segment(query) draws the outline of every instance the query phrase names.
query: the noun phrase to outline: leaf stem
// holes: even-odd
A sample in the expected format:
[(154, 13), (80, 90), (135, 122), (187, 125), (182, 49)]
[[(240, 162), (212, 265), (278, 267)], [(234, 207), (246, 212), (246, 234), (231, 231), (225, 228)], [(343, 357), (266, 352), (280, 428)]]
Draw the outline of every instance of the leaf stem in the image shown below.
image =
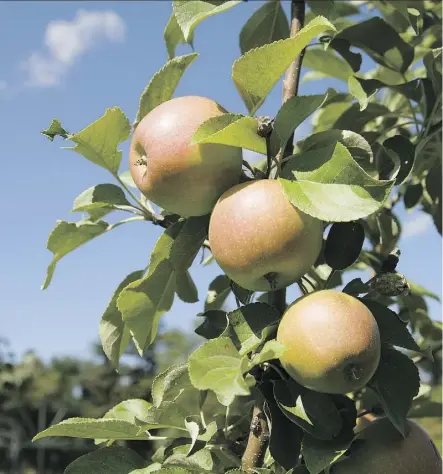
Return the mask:
[(140, 210), (147, 219), (148, 220), (153, 220), (154, 216), (153, 215), (145, 206), (141, 201), (141, 200), (137, 198), (127, 185), (123, 182), (118, 174), (114, 174), (115, 179), (119, 182), (119, 183), (131, 197), (140, 207), (135, 207), (139, 210)]

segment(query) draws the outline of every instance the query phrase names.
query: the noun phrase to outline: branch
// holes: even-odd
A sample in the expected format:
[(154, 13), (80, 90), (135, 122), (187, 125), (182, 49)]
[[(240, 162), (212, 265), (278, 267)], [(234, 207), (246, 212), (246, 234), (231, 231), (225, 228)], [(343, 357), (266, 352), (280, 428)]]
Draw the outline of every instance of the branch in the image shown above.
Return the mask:
[[(269, 439), (269, 430), (263, 408), (263, 401), (259, 402), (257, 400), (254, 406), (249, 437), (248, 442), (242, 460), (242, 469), (247, 472), (251, 472), (257, 467), (262, 465), (263, 458)], [(289, 99), (297, 95), (300, 78), (300, 72), (304, 54), (304, 50), (301, 53), (290, 66), (287, 70), (283, 84), (283, 103)], [(291, 22), (290, 37), (295, 37), (302, 28), (304, 24), (305, 12), (305, 0), (291, 0)], [(292, 134), (284, 150), (280, 150), (276, 157), (276, 175), (272, 177), (278, 177), (281, 166), (281, 160), (292, 154), (294, 134)], [(284, 289), (273, 292), (272, 297), (279, 310), (283, 313), (286, 307), (286, 290)]]
[(252, 416), (250, 432), (246, 449), (242, 458), (242, 470), (246, 472), (253, 472), (254, 468), (262, 465), (263, 460), (269, 438), (269, 432), (265, 415), (263, 409), (264, 400), (259, 403), (257, 402), (254, 407)]

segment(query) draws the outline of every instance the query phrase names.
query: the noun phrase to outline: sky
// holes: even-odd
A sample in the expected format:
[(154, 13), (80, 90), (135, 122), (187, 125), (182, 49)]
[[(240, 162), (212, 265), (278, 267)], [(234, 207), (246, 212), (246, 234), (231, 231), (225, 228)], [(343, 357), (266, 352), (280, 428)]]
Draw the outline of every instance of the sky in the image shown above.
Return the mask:
[[(91, 345), (97, 340), (100, 317), (119, 283), (127, 274), (144, 267), (162, 229), (144, 221), (125, 225), (92, 241), (65, 257), (58, 263), (51, 285), (44, 292), (40, 288), (52, 255), (46, 248), (47, 238), (58, 219), (73, 221), (81, 219), (81, 215), (69, 212), (76, 196), (95, 184), (113, 182), (112, 176), (75, 153), (59, 148), (66, 145), (60, 140), (52, 143), (39, 133), (58, 117), (69, 132), (77, 132), (102, 115), (108, 107), (119, 106), (132, 122), (136, 114), (140, 95), (152, 76), (168, 59), (162, 31), (171, 13), (171, 1), (137, 2), (0, 2), (0, 104), (2, 172), (4, 177), (0, 188), (3, 216), (1, 226), (0, 271), (0, 337), (8, 340), (11, 350), (19, 357), (30, 348), (44, 359), (68, 355), (85, 358), (92, 357)], [(200, 56), (185, 73), (174, 96), (197, 95), (213, 98), (231, 112), (247, 113), (231, 79), (232, 62), (240, 56), (238, 36), (243, 24), (262, 3), (257, 1), (242, 4), (229, 11), (203, 21), (196, 28), (194, 46)], [(441, 294), (441, 239), (428, 215), (418, 211), (408, 214), (402, 209), (399, 215), (404, 221), (403, 237), (400, 242), (402, 256), (398, 270), (434, 292)], [(222, 271), (214, 264), (203, 268), (197, 261), (191, 271), (198, 287), (200, 302), (192, 305), (175, 300), (173, 309), (161, 319), (166, 327), (190, 330), (195, 326), (196, 314), (202, 311), (208, 283)], [(281, 102), (281, 86), (277, 85), (259, 111), (260, 115), (274, 115)], [(322, 93), (329, 86), (343, 89), (344, 84), (321, 81), (302, 83), (300, 94)], [(441, 319), (441, 306), (429, 300), (432, 317)], [(122, 171), (127, 170), (128, 143), (123, 143)], [(177, 55), (192, 52), (187, 45), (177, 49)], [(310, 129), (306, 122), (297, 132), (300, 137)], [(295, 299), (295, 289), (287, 294)], [(247, 151), (244, 158), (252, 158)]]

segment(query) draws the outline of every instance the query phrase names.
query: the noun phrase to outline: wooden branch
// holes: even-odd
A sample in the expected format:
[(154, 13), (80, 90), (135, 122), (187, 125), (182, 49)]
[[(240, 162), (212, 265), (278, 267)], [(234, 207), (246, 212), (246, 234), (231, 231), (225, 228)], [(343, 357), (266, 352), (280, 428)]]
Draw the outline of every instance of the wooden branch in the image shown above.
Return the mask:
[[(254, 406), (248, 442), (242, 458), (242, 470), (249, 472), (253, 472), (254, 468), (262, 466), (264, 456), (269, 440), (269, 429), (266, 418), (263, 412), (263, 407), (264, 401), (257, 401)], [(291, 64), (286, 73), (283, 85), (283, 103), (289, 99), (297, 95), (300, 78), (300, 72), (304, 54), (303, 50), (300, 55)], [(290, 37), (295, 37), (304, 25), (305, 11), (305, 0), (291, 0), (291, 22)], [(280, 150), (276, 158), (277, 167), (276, 172), (277, 177), (281, 167), (281, 160), (292, 154), (294, 134), (292, 134), (284, 150)], [(286, 307), (286, 289), (282, 289), (274, 292), (272, 296), (274, 303), (283, 314)]]

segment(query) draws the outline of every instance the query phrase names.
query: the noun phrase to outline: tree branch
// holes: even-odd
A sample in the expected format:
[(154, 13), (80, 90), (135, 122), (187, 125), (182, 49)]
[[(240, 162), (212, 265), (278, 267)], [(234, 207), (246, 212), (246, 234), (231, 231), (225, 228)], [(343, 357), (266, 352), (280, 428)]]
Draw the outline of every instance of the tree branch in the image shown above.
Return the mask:
[[(269, 439), (269, 428), (263, 410), (263, 401), (256, 401), (253, 412), (248, 442), (242, 460), (242, 469), (247, 472), (252, 472), (254, 468), (261, 466)], [(304, 54), (304, 49), (300, 55), (296, 58), (287, 70), (283, 84), (283, 103), (289, 99), (297, 95), (299, 85), (301, 68)], [(304, 25), (305, 11), (305, 0), (291, 0), (291, 22), (290, 37), (295, 37)], [(280, 172), (282, 159), (292, 154), (294, 134), (292, 134), (287, 143), (285, 149), (280, 151), (276, 157), (276, 178)], [(284, 289), (273, 292), (272, 297), (279, 310), (283, 313), (286, 307), (286, 290)]]
[(254, 468), (262, 465), (263, 459), (269, 438), (269, 432), (265, 415), (263, 409), (264, 399), (260, 403), (256, 402), (253, 410), (250, 431), (247, 446), (242, 458), (242, 470), (246, 472), (252, 472)]

